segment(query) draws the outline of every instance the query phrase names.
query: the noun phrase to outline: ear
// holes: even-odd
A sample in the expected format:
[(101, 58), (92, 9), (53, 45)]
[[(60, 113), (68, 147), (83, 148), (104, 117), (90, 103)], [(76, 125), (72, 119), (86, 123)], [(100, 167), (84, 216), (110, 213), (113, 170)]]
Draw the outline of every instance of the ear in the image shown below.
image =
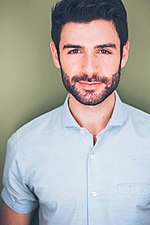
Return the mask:
[(54, 63), (57, 69), (58, 68), (59, 70), (60, 66), (60, 63), (59, 62), (57, 50), (55, 45), (54, 42), (51, 42), (50, 44), (50, 48), (52, 55)]
[(123, 47), (122, 59), (121, 64), (121, 68), (123, 68), (126, 64), (128, 60), (129, 49), (130, 45), (128, 40), (127, 42)]

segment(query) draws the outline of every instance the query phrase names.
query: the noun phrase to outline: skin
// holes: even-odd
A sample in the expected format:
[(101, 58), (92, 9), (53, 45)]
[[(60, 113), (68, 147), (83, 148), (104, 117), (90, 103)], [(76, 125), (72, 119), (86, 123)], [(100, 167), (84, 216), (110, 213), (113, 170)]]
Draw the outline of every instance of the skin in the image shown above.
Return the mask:
[[(56, 48), (52, 41), (50, 45), (55, 66), (60, 69), (61, 66), (64, 72), (68, 74), (70, 82), (74, 75), (81, 76), (85, 74), (88, 75), (89, 80), (95, 73), (99, 76), (104, 76), (111, 80), (113, 74), (117, 73), (120, 63), (120, 41), (117, 33), (113, 24), (109, 22), (102, 20), (98, 20), (88, 23), (68, 23), (64, 26), (62, 30), (60, 43), (59, 47), (60, 53), (60, 61), (59, 61)], [(93, 134), (93, 142), (96, 143), (96, 136), (106, 125), (111, 117), (115, 102), (115, 96), (113, 92), (110, 96), (105, 99), (102, 103), (95, 105), (89, 106), (81, 103), (71, 94), (69, 94), (69, 106), (72, 113), (74, 117), (80, 125), (81, 127), (85, 127), (89, 132)], [(32, 213), (27, 214), (23, 215), (15, 212), (11, 209), (3, 202), (1, 209), (1, 217), (0, 225), (29, 225), (32, 217)], [(99, 82), (82, 82), (75, 83), (78, 92), (84, 95), (88, 91), (87, 99), (91, 98), (90, 92), (96, 95), (101, 95), (105, 88), (106, 84)], [(121, 68), (124, 67), (128, 59), (129, 43), (127, 42), (123, 49), (123, 56), (121, 62)]]
[(10, 208), (3, 202), (2, 203), (1, 207), (0, 220), (0, 224), (3, 225), (29, 225), (31, 221), (32, 215), (32, 213), (24, 214), (17, 213), (15, 212)]
[[(56, 48), (53, 42), (50, 45), (52, 53), (55, 66), (60, 69), (61, 68), (68, 77), (71, 85), (72, 83), (72, 78), (76, 75), (79, 77), (87, 75), (90, 80), (95, 74), (100, 77), (104, 77), (111, 80), (113, 75), (118, 71), (119, 65), (122, 69), (125, 66), (128, 58), (129, 45), (128, 41), (123, 48), (123, 55), (121, 60), (120, 51), (120, 40), (114, 26), (112, 22), (104, 20), (96, 20), (88, 23), (76, 23), (72, 22), (65, 24), (62, 30), (59, 48), (60, 60), (58, 57)], [(97, 134), (105, 127), (109, 120), (112, 114), (115, 103), (115, 95), (113, 91), (106, 99), (100, 103), (95, 105), (87, 105), (83, 104), (79, 101), (71, 94), (69, 94), (69, 106), (72, 113), (75, 119), (76, 119), (80, 126), (86, 128), (89, 132), (93, 134), (93, 139), (95, 144)], [(75, 87), (79, 94), (83, 96), (89, 100), (95, 95), (96, 97), (102, 94), (106, 88), (106, 84), (102, 82), (94, 82), (83, 81), (75, 83)], [(93, 120), (89, 120), (90, 117)]]

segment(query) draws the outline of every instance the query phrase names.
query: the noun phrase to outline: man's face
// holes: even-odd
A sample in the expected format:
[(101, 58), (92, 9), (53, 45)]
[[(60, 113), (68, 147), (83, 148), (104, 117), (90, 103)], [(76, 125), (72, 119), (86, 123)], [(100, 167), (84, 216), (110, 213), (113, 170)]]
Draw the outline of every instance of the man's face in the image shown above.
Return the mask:
[(72, 22), (65, 24), (62, 30), (60, 39), (60, 43), (59, 48), (60, 56), (59, 60), (53, 50), (52, 50), (54, 61), (56, 66), (61, 68), (63, 82), (68, 92), (78, 101), (83, 104), (88, 105), (96, 105), (102, 102), (115, 90), (118, 85), (120, 76), (120, 71), (127, 61), (127, 57), (124, 57), (125, 54), (126, 56), (129, 49), (124, 47), (123, 53), (123, 59), (121, 61), (120, 50), (120, 40), (113, 24), (110, 22), (103, 20), (97, 20), (89, 23), (76, 23)]

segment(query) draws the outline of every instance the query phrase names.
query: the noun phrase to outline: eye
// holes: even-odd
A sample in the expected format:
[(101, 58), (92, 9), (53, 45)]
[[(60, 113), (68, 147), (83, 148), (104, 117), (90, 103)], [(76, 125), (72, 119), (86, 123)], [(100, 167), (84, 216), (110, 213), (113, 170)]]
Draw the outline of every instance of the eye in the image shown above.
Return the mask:
[(68, 54), (78, 54), (82, 52), (78, 49), (73, 49), (69, 51)]
[(107, 50), (102, 49), (102, 50), (99, 51), (99, 53), (104, 54), (111, 54), (111, 52)]

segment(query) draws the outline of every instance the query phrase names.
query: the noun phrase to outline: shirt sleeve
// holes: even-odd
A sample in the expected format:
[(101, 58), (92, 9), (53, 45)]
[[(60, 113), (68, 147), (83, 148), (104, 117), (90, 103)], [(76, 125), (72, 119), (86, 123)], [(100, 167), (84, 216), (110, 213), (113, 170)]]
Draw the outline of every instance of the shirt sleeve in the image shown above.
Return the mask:
[(21, 166), (19, 160), (17, 145), (17, 134), (14, 135), (8, 140), (7, 147), (5, 163), (4, 167), (3, 180), (3, 188), (2, 193), (1, 195), (3, 200), (10, 208), (16, 212), (23, 214), (26, 214), (32, 211), (36, 208), (38, 204), (36, 196), (34, 195), (25, 182), (22, 176)]

